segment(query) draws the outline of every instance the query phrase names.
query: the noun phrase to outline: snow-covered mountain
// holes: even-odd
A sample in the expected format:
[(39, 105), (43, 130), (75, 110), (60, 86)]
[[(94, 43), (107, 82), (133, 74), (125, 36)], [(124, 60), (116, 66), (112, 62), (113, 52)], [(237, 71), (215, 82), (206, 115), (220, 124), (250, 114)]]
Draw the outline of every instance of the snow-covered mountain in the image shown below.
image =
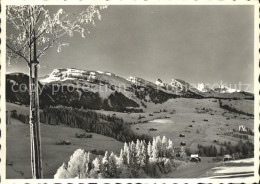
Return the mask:
[(107, 76), (117, 76), (109, 72), (95, 71), (88, 71), (71, 68), (66, 68), (68, 69), (59, 68), (61, 69), (54, 69), (52, 73), (40, 79), (40, 82), (44, 84), (58, 81), (62, 81), (79, 79), (80, 80), (85, 80), (89, 82), (94, 82), (98, 80), (99, 79), (98, 76), (106, 75)]
[[(41, 105), (52, 106), (61, 105), (79, 108), (96, 109), (100, 109), (116, 111), (125, 111), (130, 108), (135, 108), (143, 109), (148, 105), (163, 103), (172, 98), (180, 97), (189, 98), (245, 98), (252, 99), (254, 95), (229, 88), (226, 85), (218, 86), (212, 90), (208, 88), (206, 84), (200, 84), (197, 88), (192, 86), (186, 81), (178, 79), (172, 79), (170, 83), (167, 83), (159, 79), (154, 83), (138, 77), (130, 77), (126, 79), (110, 72), (81, 70), (73, 68), (58, 68), (60, 69), (55, 69), (48, 75), (40, 79), (41, 87), (43, 83), (42, 93), (40, 97)], [(20, 73), (16, 73), (14, 74), (7, 74), (6, 79), (7, 100), (11, 102), (19, 102), (23, 104), (29, 104), (29, 98), (28, 91), (26, 93), (14, 93), (11, 91), (13, 84), (28, 84), (29, 79), (28, 75)], [(74, 91), (70, 89), (74, 87)]]
[(178, 79), (172, 79), (170, 85), (174, 88), (179, 91), (184, 91), (188, 89), (189, 88), (189, 84), (186, 82), (182, 80)]
[(165, 88), (169, 85), (167, 83), (162, 81), (161, 79), (157, 79), (155, 83), (157, 86), (164, 88)]
[(230, 88), (226, 85), (218, 85), (218, 86), (213, 88), (214, 92), (221, 93), (231, 93), (240, 92), (240, 90)]
[(197, 87), (197, 89), (201, 92), (202, 92), (206, 93), (211, 91), (210, 87), (207, 85), (203, 83), (199, 83)]
[[(138, 77), (132, 77), (132, 76), (127, 79), (121, 77), (109, 72), (80, 70), (72, 68), (65, 69), (56, 69), (50, 74), (42, 78), (41, 78), (40, 82), (46, 86), (50, 86), (58, 84), (62, 84), (62, 86), (70, 86), (78, 88), (74, 93), (73, 98), (77, 97), (81, 105), (82, 97), (88, 94), (94, 96), (101, 102), (100, 108), (108, 110), (110, 108), (114, 109), (120, 107), (120, 111), (127, 107), (140, 107), (147, 106), (144, 104), (151, 103), (162, 103), (168, 100), (168, 99), (176, 97), (176, 95), (167, 93), (162, 89), (157, 89), (156, 84)], [(71, 95), (71, 93), (67, 93), (67, 95)], [(72, 97), (68, 96), (67, 98), (69, 99)], [(62, 92), (60, 95), (64, 95)], [(103, 103), (105, 103), (105, 108), (103, 104)]]
[(128, 81), (136, 85), (141, 85), (139, 86), (144, 85), (146, 84), (146, 81), (141, 78), (130, 76), (127, 78), (127, 82)]
[(91, 71), (81, 70), (73, 68), (62, 68), (58, 69), (54, 69), (52, 73), (40, 79), (41, 84), (46, 84), (56, 82), (72, 81), (73, 80), (82, 81), (92, 83), (98, 83), (96, 82), (106, 83), (117, 86), (124, 83), (125, 87), (129, 87), (133, 84), (140, 86), (148, 86), (156, 88), (157, 86), (167, 88), (171, 87), (170, 89), (175, 92), (176, 91), (180, 92), (191, 91), (201, 93), (207, 93), (211, 92), (220, 93), (228, 93), (241, 92), (238, 90), (230, 88), (225, 85), (219, 85), (212, 89), (204, 83), (199, 83), (197, 87), (193, 87), (187, 82), (180, 79), (172, 79), (169, 84), (165, 82), (158, 78), (155, 83), (150, 82), (138, 77), (131, 76), (126, 79), (120, 77), (110, 72), (96, 71)]

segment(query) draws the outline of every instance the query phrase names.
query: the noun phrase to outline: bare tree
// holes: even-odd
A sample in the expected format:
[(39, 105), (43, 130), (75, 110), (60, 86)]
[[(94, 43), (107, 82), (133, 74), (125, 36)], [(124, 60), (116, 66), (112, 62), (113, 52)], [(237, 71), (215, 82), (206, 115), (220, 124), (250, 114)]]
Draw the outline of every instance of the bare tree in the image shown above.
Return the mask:
[(60, 52), (62, 47), (70, 45), (68, 43), (60, 42), (60, 38), (61, 38), (67, 35), (72, 37), (74, 33), (79, 33), (84, 38), (86, 32), (90, 33), (88, 27), (95, 25), (94, 20), (95, 17), (101, 19), (100, 11), (107, 6), (87, 6), (85, 10), (78, 14), (72, 13), (66, 13), (63, 9), (59, 9), (56, 13), (51, 14), (45, 6), (32, 6), (27, 5), (23, 6), (7, 6), (7, 23), (10, 28), (7, 35), (6, 42), (8, 62), (14, 58), (26, 62), (29, 68), (29, 83), (30, 105), (30, 124), (31, 146), (31, 156), (32, 178), (42, 178), (41, 144), (40, 135), (39, 103), (38, 84), (38, 75), (39, 59), (45, 54), (47, 50), (57, 45), (57, 51)]

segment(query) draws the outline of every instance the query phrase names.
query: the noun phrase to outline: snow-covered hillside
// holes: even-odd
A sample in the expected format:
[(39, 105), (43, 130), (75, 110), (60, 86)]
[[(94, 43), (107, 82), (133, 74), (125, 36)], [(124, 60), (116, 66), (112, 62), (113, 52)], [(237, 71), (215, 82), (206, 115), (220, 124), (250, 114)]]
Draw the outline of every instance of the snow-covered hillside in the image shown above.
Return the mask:
[[(177, 95), (167, 93), (164, 89), (157, 89), (157, 85), (149, 81), (136, 77), (130, 77), (126, 79), (114, 74), (109, 72), (97, 71), (92, 71), (80, 70), (72, 68), (65, 69), (56, 69), (50, 74), (42, 78), (41, 78), (40, 82), (46, 86), (57, 85), (77, 87), (77, 91), (73, 91), (73, 97), (67, 97), (68, 99), (73, 98), (73, 99), (78, 98), (79, 101), (82, 101), (82, 97), (87, 98), (93, 98), (85, 95), (91, 96), (90, 93), (98, 98), (101, 98), (101, 103), (106, 103), (105, 107), (100, 107), (108, 110), (111, 106), (130, 107), (144, 107), (148, 105), (148, 103), (162, 103), (166, 101), (171, 98), (175, 97)], [(64, 92), (59, 94), (59, 95), (63, 96)], [(72, 94), (66, 92), (65, 94)]]
[(71, 68), (62, 68), (58, 69), (54, 69), (52, 73), (40, 79), (40, 83), (45, 84), (55, 82), (69, 81), (74, 80), (87, 82), (94, 83), (100, 82), (103, 84), (108, 84), (113, 85), (116, 87), (124, 86), (126, 88), (130, 88), (133, 84), (137, 86), (149, 86), (155, 88), (158, 86), (160, 87), (167, 88), (172, 87), (170, 88), (173, 92), (177, 91), (181, 92), (190, 90), (194, 92), (205, 93), (213, 92), (218, 93), (229, 93), (240, 92), (240, 90), (230, 88), (226, 85), (218, 85), (217, 87), (211, 88), (204, 83), (199, 83), (197, 87), (192, 87), (188, 82), (178, 79), (172, 79), (170, 83), (165, 82), (160, 79), (158, 79), (153, 83), (141, 78), (131, 76), (125, 79), (114, 74), (109, 72), (97, 71), (89, 71)]
[(213, 88), (214, 91), (220, 93), (229, 93), (240, 92), (240, 90), (234, 89), (231, 88), (226, 85), (218, 85), (218, 86)]

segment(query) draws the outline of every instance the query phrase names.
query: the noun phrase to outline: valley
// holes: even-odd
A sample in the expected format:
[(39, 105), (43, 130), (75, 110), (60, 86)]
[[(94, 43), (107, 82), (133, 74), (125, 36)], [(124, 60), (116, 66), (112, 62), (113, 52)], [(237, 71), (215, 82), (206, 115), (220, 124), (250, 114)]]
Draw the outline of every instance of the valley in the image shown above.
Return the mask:
[[(219, 151), (220, 143), (231, 141), (232, 144), (236, 144), (241, 139), (230, 136), (224, 135), (225, 132), (237, 130), (239, 125), (244, 125), (253, 130), (253, 118), (248, 116), (226, 111), (225, 109), (220, 109), (218, 100), (212, 99), (191, 99), (179, 98), (177, 99), (171, 99), (162, 104), (149, 104), (143, 113), (125, 113), (110, 111), (96, 110), (97, 113), (118, 117), (123, 119), (126, 123), (130, 125), (131, 129), (136, 135), (140, 135), (144, 134), (151, 137), (160, 136), (165, 136), (173, 141), (174, 147), (179, 148), (182, 141), (186, 143), (185, 149), (189, 149), (191, 153), (196, 153), (198, 144), (204, 145), (215, 145)], [(41, 127), (43, 158), (43, 167), (46, 178), (52, 178), (56, 170), (64, 161), (69, 159), (70, 155), (78, 148), (82, 148), (90, 151), (94, 149), (111, 151), (118, 153), (123, 145), (123, 143), (107, 136), (91, 133), (94, 137), (90, 139), (79, 139), (75, 137), (75, 133), (84, 133), (84, 130), (77, 128), (71, 128), (62, 124), (58, 125), (49, 125), (41, 123)], [(30, 178), (30, 158), (29, 135), (29, 125), (12, 118), (11, 117), (10, 122), (7, 126), (7, 178)], [(28, 107), (11, 103), (7, 103), (7, 108), (8, 112), (15, 110), (20, 114), (29, 115)], [(197, 177), (205, 171), (218, 164), (210, 159), (211, 165), (204, 161), (208, 157), (203, 157), (202, 166), (206, 170), (201, 170), (198, 174), (194, 173), (190, 177)], [(69, 140), (72, 145), (55, 145), (59, 140)], [(169, 174), (164, 177), (183, 177), (179, 172)], [(198, 113), (198, 109), (204, 109), (211, 109), (210, 112)], [(244, 102), (247, 106), (251, 103), (251, 108), (253, 105), (253, 101), (248, 101)], [(253, 136), (248, 135), (249, 140), (253, 142)], [(242, 103), (237, 103), (235, 100), (234, 104), (239, 104), (240, 109)], [(180, 138), (180, 133), (186, 136)], [(21, 168), (27, 168), (22, 170)]]
[[(145, 113), (124, 113), (97, 111), (102, 113), (111, 115), (115, 114), (119, 117), (124, 119), (127, 122), (132, 124), (131, 129), (137, 134), (146, 134), (152, 136), (164, 135), (172, 140), (176, 146), (180, 146), (180, 142), (185, 142), (188, 147), (195, 150), (198, 143), (207, 145), (214, 144), (218, 147), (218, 144), (213, 142), (215, 141), (220, 142), (229, 141), (233, 143), (237, 143), (239, 139), (229, 136), (225, 136), (224, 133), (228, 131), (238, 130), (239, 125), (244, 125), (253, 130), (254, 128), (254, 118), (232, 113), (220, 108), (217, 100), (213, 99), (192, 99), (178, 98), (176, 99), (172, 99), (162, 104), (152, 105), (148, 106)], [(196, 108), (201, 109), (203, 108), (212, 109), (212, 112), (198, 113)], [(246, 106), (250, 105), (251, 111), (253, 106), (253, 101), (247, 101)], [(249, 140), (253, 141), (253, 136), (249, 136)], [(186, 137), (179, 137), (180, 134), (184, 134)], [(156, 129), (156, 131), (151, 131), (150, 128)], [(160, 113), (153, 113), (158, 111)]]
[[(187, 155), (180, 169), (167, 174), (161, 177), (182, 177), (192, 171), (188, 168), (197, 167), (197, 163), (189, 163), (189, 155), (200, 152), (199, 146), (216, 148), (218, 156), (221, 149), (231, 145), (246, 144), (246, 141), (254, 142), (254, 94), (235, 90), (223, 86), (213, 90), (204, 85), (199, 85), (198, 89), (190, 86), (187, 82), (180, 80), (174, 80), (169, 84), (148, 82), (143, 79), (132, 77), (125, 79), (109, 72), (76, 70), (77, 69), (57, 69), (51, 74), (41, 79), (40, 84), (41, 92), (40, 99), (41, 135), (42, 142), (44, 178), (52, 178), (62, 163), (68, 161), (74, 151), (81, 148), (91, 152), (95, 155), (109, 151), (118, 154), (124, 143), (134, 141), (138, 139), (148, 141), (157, 136), (165, 136), (173, 142), (176, 156), (179, 149), (184, 149)], [(30, 148), (28, 116), (29, 112), (29, 95), (28, 90), (15, 92), (11, 90), (13, 86), (19, 87), (22, 83), (28, 88), (28, 76), (20, 73), (7, 74), (6, 107), (8, 116), (7, 131), (7, 178), (30, 178)], [(189, 177), (201, 177), (206, 171), (220, 164), (221, 156), (215, 158), (203, 153), (200, 165), (201, 170), (189, 175)], [(170, 84), (171, 92), (167, 89)], [(184, 170), (184, 175), (180, 172)]]

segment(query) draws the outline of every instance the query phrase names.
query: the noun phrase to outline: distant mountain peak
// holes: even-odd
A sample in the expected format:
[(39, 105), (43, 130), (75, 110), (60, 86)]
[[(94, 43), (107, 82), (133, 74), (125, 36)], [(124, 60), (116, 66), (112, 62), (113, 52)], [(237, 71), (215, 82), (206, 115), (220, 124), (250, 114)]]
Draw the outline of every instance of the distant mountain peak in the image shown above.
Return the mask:
[(218, 86), (213, 88), (214, 91), (220, 93), (230, 93), (239, 92), (242, 90), (239, 90), (231, 88), (224, 84), (222, 84), (218, 85)]
[(111, 83), (111, 85), (115, 85), (115, 81), (117, 86), (120, 83), (126, 84), (125, 83), (127, 79), (129, 85), (134, 84), (140, 86), (150, 86), (154, 88), (159, 87), (172, 90), (173, 92), (177, 92), (184, 93), (190, 91), (197, 93), (201, 95), (208, 93), (229, 93), (240, 92), (240, 90), (234, 89), (222, 84), (212, 88), (207, 84), (203, 83), (199, 83), (196, 87), (191, 86), (188, 82), (180, 79), (172, 79), (170, 83), (167, 83), (162, 80), (158, 78), (154, 83), (138, 77), (130, 76), (126, 79), (120, 77), (110, 72), (104, 71), (91, 71), (73, 68), (57, 68), (52, 71), (52, 73), (44, 77), (40, 78), (40, 82), (44, 84), (55, 82), (60, 82), (73, 80), (75, 81), (92, 82), (90, 83), (96, 82)]
[(157, 79), (155, 83), (156, 85), (162, 87), (166, 87), (167, 85), (168, 84), (164, 82), (160, 79)]
[(85, 80), (89, 82), (92, 82), (98, 79), (98, 76), (102, 75), (109, 76), (118, 76), (110, 72), (96, 71), (90, 71), (73, 68), (59, 68), (53, 70), (52, 73), (40, 79), (40, 82), (45, 83), (49, 83), (59, 81), (74, 80), (78, 79), (83, 80)]
[(201, 92), (210, 92), (211, 90), (209, 86), (204, 83), (199, 83), (197, 87), (197, 89)]
[(170, 85), (180, 91), (183, 91), (189, 87), (189, 84), (186, 82), (182, 80), (178, 79), (172, 79)]

